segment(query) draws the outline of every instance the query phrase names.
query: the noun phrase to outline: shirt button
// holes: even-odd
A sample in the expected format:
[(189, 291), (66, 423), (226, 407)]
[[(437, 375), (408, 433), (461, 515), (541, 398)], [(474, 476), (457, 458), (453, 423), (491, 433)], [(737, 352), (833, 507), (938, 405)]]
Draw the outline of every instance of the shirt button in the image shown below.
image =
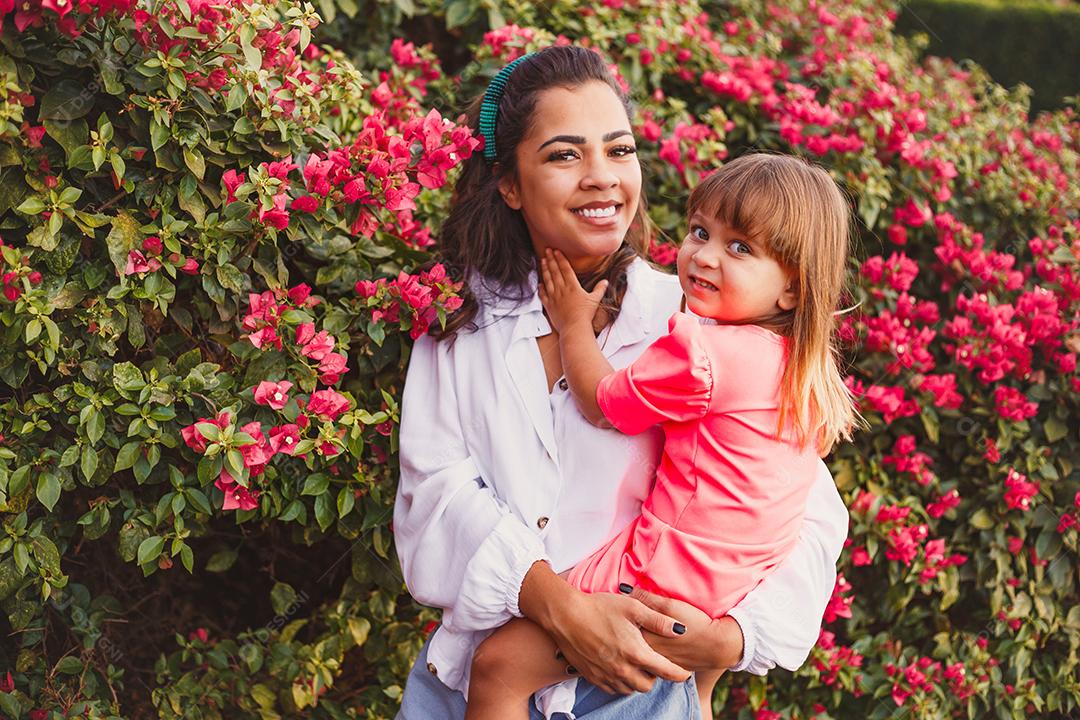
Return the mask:
[(537, 524), (540, 529), (544, 529), (549, 521), (549, 517), (541, 517), (537, 519)]
[(566, 379), (564, 377), (558, 384), (559, 388), (564, 391), (568, 389), (568, 383)]
[(437, 669), (435, 665), (431, 662), (427, 663), (427, 670), (432, 674), (432, 675), (437, 677)]

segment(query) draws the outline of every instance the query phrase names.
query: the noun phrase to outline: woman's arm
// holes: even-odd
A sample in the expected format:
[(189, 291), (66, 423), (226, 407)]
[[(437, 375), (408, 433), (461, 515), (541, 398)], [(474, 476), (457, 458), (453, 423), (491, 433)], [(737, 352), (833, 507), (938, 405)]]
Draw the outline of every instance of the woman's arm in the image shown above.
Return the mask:
[(465, 445), (449, 347), (424, 335), (414, 345), (405, 384), (400, 432), (400, 477), (394, 509), (393, 527), (396, 547), (408, 590), (419, 602), (444, 609), (443, 624), (454, 630), (491, 629), (520, 614), (517, 601), (520, 584), (533, 563), (547, 557), (541, 538), (512, 513), (483, 480)]
[(793, 672), (803, 663), (819, 637), (823, 614), (835, 586), (836, 566), (848, 529), (848, 513), (825, 464), (820, 462), (817, 477), (809, 495), (801, 534), (795, 549), (782, 563), (724, 617), (711, 621), (703, 612), (687, 604), (635, 590), (633, 596), (650, 607), (683, 621), (688, 630), (682, 638), (668, 639), (646, 634), (646, 639), (653, 648), (681, 666), (691, 669), (720, 669), (745, 670), (762, 676), (778, 665)]

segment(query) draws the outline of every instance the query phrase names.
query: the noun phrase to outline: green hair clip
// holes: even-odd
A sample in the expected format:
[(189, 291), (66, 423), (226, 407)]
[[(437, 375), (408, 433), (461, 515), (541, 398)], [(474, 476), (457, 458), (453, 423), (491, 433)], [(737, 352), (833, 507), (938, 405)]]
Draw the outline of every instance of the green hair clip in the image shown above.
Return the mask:
[(496, 158), (495, 130), (499, 103), (513, 69), (534, 53), (530, 53), (520, 57), (506, 65), (490, 82), (485, 92), (481, 105), (479, 119), (479, 130), (485, 141), (483, 151), (485, 159), (489, 162), (493, 162)]

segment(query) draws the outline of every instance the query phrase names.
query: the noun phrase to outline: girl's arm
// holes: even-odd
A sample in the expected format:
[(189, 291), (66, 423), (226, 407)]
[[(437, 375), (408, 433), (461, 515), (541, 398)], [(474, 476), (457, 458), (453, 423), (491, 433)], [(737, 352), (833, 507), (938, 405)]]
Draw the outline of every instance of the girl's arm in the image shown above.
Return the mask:
[(548, 249), (541, 261), (541, 283), (538, 289), (550, 323), (559, 336), (563, 372), (580, 411), (589, 422), (600, 427), (609, 426), (597, 402), (597, 387), (603, 378), (613, 372), (613, 368), (601, 351), (593, 331), (593, 320), (607, 286), (607, 281), (600, 281), (591, 293), (587, 293), (581, 286), (573, 269), (562, 253)]

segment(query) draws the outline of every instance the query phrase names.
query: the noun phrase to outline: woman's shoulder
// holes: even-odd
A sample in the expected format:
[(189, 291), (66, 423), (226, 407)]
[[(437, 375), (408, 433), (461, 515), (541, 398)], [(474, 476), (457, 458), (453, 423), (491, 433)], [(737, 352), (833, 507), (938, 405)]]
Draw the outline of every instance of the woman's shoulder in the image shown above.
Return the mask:
[(628, 286), (630, 294), (634, 295), (640, 306), (640, 313), (649, 334), (656, 335), (663, 332), (672, 313), (678, 310), (682, 294), (678, 277), (655, 267), (640, 257), (628, 270)]

